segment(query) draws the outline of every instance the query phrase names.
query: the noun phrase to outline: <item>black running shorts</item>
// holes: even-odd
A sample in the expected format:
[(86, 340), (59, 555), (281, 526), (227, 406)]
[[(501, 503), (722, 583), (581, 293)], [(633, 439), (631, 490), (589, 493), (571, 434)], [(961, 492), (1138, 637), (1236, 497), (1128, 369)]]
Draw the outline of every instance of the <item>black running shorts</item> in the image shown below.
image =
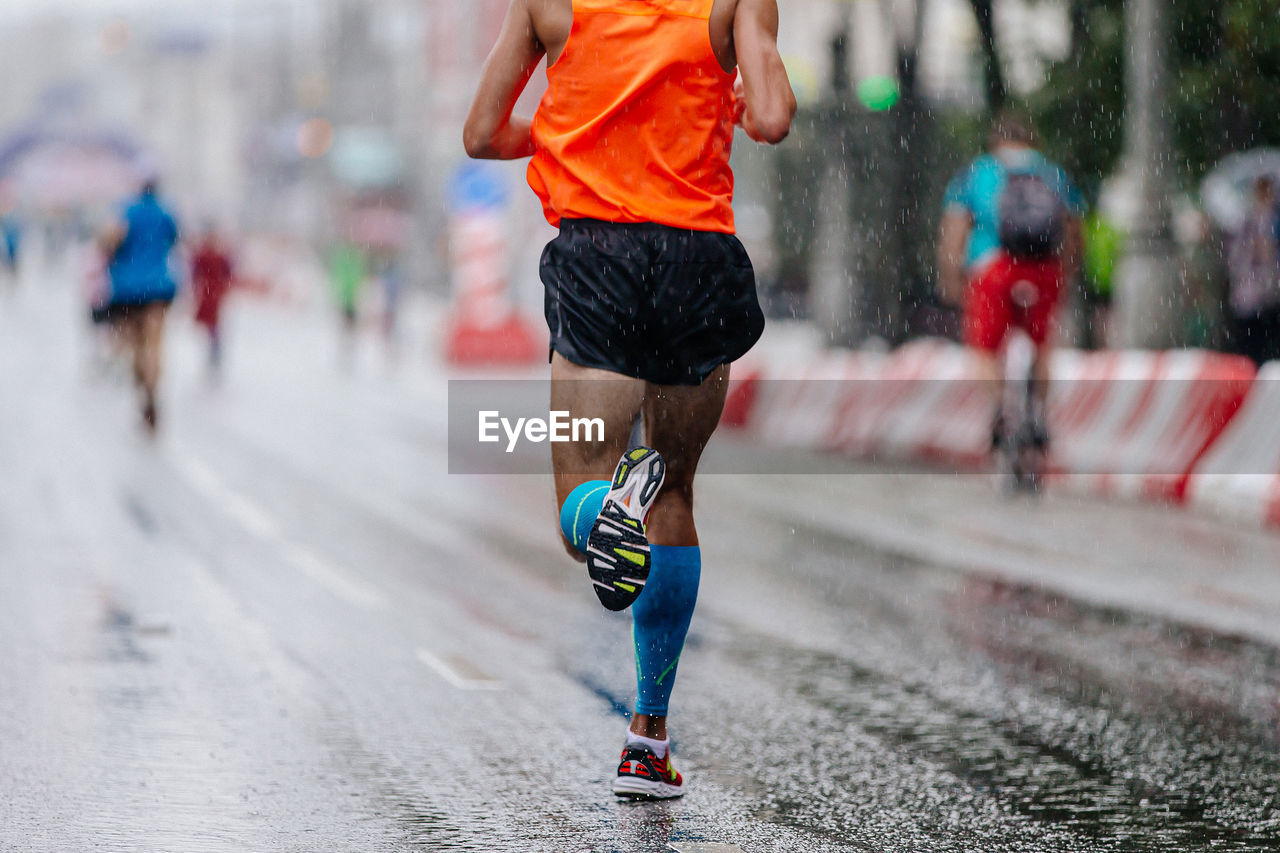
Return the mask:
[(757, 298), (753, 269), (744, 248), (734, 235), (674, 228), (652, 223), (613, 223), (581, 218), (561, 222), (560, 234), (544, 248), (539, 271), (545, 287), (545, 314), (551, 337), (551, 349), (575, 364), (607, 370), (664, 385), (698, 385), (718, 367), (744, 355), (761, 336), (765, 320)]
[(126, 320), (139, 314), (152, 305), (161, 305), (167, 308), (173, 303), (171, 298), (138, 301), (110, 302), (104, 305), (91, 309), (91, 319), (95, 324), (110, 323)]

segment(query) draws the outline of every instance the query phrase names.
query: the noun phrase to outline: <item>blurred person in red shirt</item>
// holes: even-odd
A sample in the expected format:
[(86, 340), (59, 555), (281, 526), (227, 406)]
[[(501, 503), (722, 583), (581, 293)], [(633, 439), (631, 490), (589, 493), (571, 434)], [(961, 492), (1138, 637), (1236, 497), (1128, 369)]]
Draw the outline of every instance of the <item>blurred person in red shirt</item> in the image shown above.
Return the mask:
[(195, 306), (195, 322), (206, 328), (209, 339), (209, 368), (215, 373), (220, 370), (222, 362), (221, 308), (224, 300), (231, 287), (234, 276), (234, 269), (230, 251), (224, 240), (214, 227), (207, 227), (194, 247), (191, 256), (191, 273), (192, 293)]

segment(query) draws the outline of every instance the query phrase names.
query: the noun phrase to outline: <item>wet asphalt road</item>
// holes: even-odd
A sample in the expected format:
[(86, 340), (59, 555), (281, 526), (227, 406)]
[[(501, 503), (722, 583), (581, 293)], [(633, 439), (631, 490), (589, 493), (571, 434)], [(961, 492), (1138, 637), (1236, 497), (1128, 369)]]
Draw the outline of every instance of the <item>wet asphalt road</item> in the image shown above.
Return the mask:
[[(53, 278), (0, 301), (0, 850), (188, 851), (653, 851), (717, 843), (751, 851), (1152, 851), (1280, 849), (1280, 652), (1266, 645), (1085, 603), (1029, 585), (939, 568), (770, 510), (759, 497), (800, 490), (837, 499), (857, 478), (717, 476), (702, 484), (699, 513), (705, 556), (703, 591), (678, 682), (671, 721), (678, 764), (691, 782), (684, 801), (642, 805), (615, 802), (608, 789), (634, 688), (627, 618), (600, 609), (579, 567), (559, 551), (549, 481), (539, 477), (447, 476), (445, 384), (411, 345), (397, 370), (371, 348), (342, 369), (327, 314), (247, 305), (233, 317), (230, 370), (221, 386), (205, 382), (186, 321), (173, 322), (163, 436), (151, 443), (139, 435), (125, 384), (94, 366), (69, 286)], [(761, 452), (724, 438), (726, 453)], [(926, 474), (901, 487), (930, 489)]]

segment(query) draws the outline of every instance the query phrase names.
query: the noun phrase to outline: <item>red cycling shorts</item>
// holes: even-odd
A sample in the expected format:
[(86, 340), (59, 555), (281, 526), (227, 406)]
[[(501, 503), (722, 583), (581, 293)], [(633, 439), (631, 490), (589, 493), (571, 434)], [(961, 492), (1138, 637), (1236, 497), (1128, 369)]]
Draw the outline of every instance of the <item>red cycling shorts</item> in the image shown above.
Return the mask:
[(1048, 339), (1062, 284), (1062, 265), (1057, 257), (1034, 259), (1015, 259), (1002, 252), (973, 277), (968, 289), (964, 307), (963, 330), (965, 343), (972, 348), (992, 352), (998, 351), (1010, 329), (1015, 326), (1024, 330), (1037, 346), (1043, 346)]

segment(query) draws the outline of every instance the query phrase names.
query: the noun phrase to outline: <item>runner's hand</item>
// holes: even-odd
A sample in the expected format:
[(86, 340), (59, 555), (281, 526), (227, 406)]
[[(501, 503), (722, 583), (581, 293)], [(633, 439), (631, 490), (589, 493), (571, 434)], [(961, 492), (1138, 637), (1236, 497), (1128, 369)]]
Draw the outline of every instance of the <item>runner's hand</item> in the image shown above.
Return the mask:
[(740, 73), (736, 79), (733, 88), (732, 112), (734, 124), (742, 127), (746, 108), (745, 89)]

